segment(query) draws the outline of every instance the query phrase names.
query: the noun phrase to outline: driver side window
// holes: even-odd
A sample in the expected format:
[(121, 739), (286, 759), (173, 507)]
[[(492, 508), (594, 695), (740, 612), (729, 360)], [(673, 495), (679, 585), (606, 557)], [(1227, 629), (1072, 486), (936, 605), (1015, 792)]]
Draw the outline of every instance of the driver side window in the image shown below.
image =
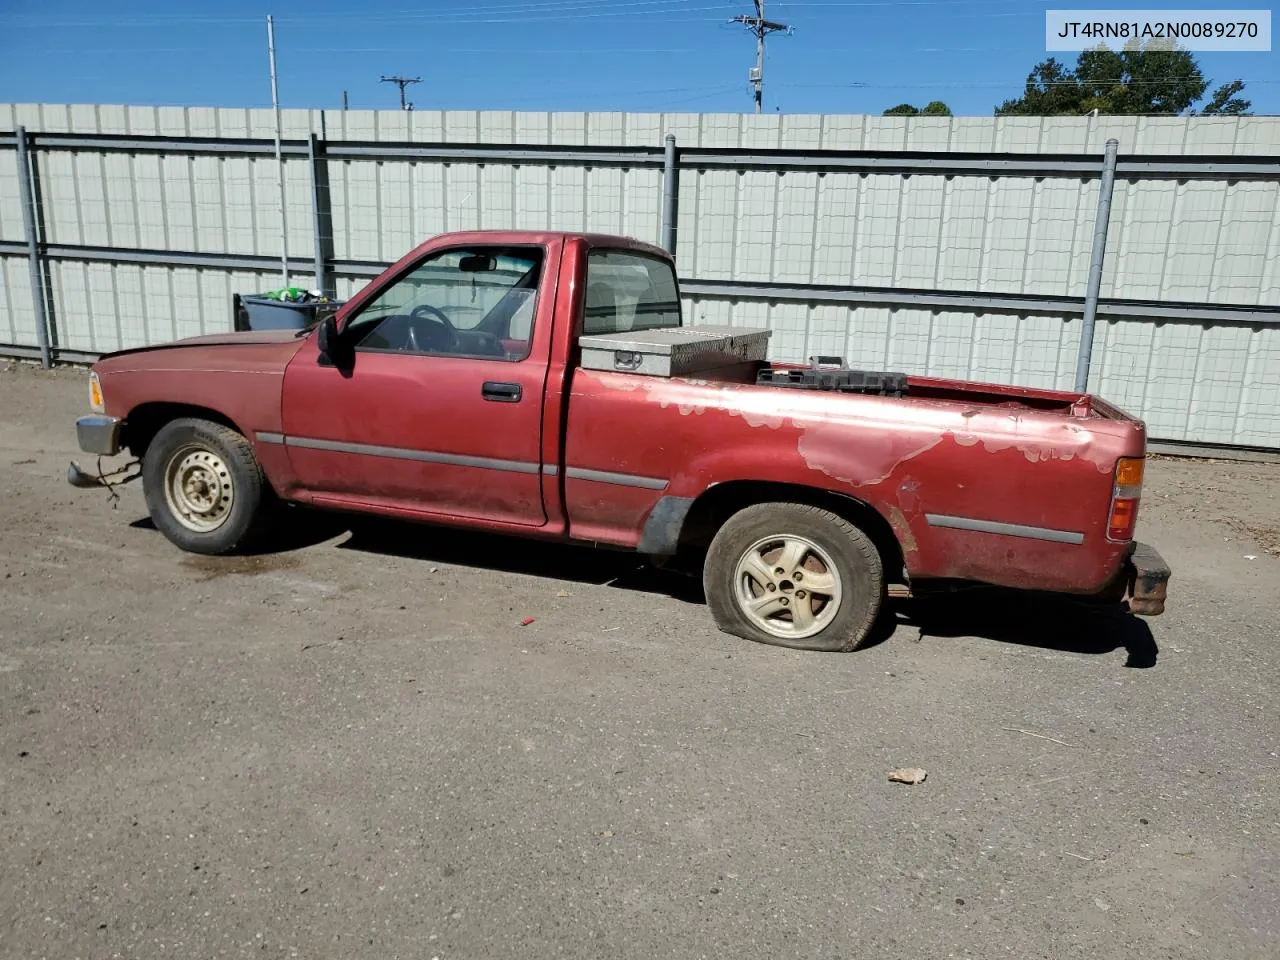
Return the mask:
[(544, 257), (541, 248), (472, 247), (443, 250), (420, 263), (367, 304), (346, 328), (358, 351), (394, 352), (514, 361), (524, 360), (530, 352), (535, 308)]

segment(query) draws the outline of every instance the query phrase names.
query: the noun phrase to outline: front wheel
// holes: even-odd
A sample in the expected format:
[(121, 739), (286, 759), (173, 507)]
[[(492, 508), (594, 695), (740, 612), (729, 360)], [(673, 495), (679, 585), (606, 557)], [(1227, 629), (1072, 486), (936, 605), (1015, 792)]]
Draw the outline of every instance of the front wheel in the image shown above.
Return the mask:
[(178, 547), (192, 553), (219, 555), (247, 547), (265, 528), (271, 491), (249, 444), (243, 436), (226, 426), (202, 419), (186, 418), (172, 421), (161, 428), (147, 448), (142, 471), (144, 494), (151, 518), (159, 530)]
[(703, 576), (705, 595), (719, 629), (750, 640), (805, 650), (849, 651), (867, 641), (884, 599), (883, 563), (873, 542), (857, 527), (830, 511), (802, 504), (768, 503), (748, 507), (731, 517), (714, 537), (706, 557)]

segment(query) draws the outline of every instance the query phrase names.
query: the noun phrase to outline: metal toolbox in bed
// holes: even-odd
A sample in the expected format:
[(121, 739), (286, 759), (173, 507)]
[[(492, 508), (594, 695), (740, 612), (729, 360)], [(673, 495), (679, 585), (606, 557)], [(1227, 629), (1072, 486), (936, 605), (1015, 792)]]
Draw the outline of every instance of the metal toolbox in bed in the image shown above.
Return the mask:
[(657, 377), (682, 377), (738, 363), (765, 360), (770, 330), (727, 326), (698, 326), (635, 331), (579, 337), (583, 369), (628, 372)]

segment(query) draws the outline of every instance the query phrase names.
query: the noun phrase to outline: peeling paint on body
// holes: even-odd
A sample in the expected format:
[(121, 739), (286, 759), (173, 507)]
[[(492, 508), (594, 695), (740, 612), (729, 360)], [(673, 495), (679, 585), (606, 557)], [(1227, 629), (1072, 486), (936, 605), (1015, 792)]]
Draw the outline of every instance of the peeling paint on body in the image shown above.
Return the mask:
[(859, 487), (874, 486), (883, 482), (902, 464), (932, 449), (944, 440), (943, 434), (922, 441), (919, 437), (888, 432), (859, 436), (855, 443), (851, 434), (840, 423), (811, 426), (802, 433), (797, 446), (798, 451), (807, 466), (843, 483)]

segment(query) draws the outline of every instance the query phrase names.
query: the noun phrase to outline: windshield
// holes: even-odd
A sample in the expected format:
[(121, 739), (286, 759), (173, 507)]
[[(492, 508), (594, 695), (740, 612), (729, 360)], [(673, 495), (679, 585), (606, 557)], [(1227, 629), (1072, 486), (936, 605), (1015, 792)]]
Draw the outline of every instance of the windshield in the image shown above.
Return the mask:
[[(476, 329), (499, 305), (509, 310), (531, 305), (537, 287), (542, 259), (541, 250), (497, 251), (489, 247), (476, 250), (451, 250), (425, 262), (384, 291), (360, 312), (361, 321), (378, 320), (391, 315), (411, 314), (415, 308), (426, 306), (445, 310), (454, 326), (459, 329)], [(476, 260), (483, 260), (481, 268), (476, 270)]]
[(344, 333), (359, 349), (523, 360), (531, 348), (536, 301), (545, 254), (541, 248), (479, 246), (442, 251), (427, 259), (383, 289), (347, 324)]

